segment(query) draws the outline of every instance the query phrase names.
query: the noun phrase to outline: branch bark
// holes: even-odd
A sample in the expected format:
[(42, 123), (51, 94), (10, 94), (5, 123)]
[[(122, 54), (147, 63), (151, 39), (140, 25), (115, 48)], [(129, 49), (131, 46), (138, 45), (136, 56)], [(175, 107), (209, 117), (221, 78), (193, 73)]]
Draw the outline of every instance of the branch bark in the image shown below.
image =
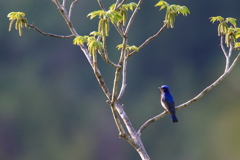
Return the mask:
[(42, 31), (34, 25), (32, 25), (28, 24), (27, 26), (32, 28), (38, 32), (46, 36), (48, 36), (58, 38), (63, 38), (64, 39), (76, 37), (73, 35), (74, 34), (66, 36), (53, 34), (51, 33), (47, 33)]
[(76, 2), (77, 4), (78, 0), (76, 0), (72, 2), (69, 9), (69, 13), (68, 17), (70, 18), (72, 14), (72, 9)]
[(132, 52), (128, 55), (129, 57), (136, 53), (137, 52), (146, 45), (152, 40), (158, 36), (159, 36), (162, 31), (167, 27), (167, 23), (164, 23), (164, 24), (156, 34), (150, 37), (143, 43), (138, 47), (138, 51), (134, 51)]
[[(177, 110), (181, 109), (189, 105), (198, 100), (205, 94), (215, 87), (216, 87), (216, 85), (220, 83), (232, 70), (237, 63), (240, 58), (240, 53), (239, 53), (229, 68), (215, 81), (210, 85), (207, 87), (196, 96), (190, 100), (180, 105), (175, 107), (176, 111)], [(147, 128), (150, 124), (162, 118), (170, 112), (167, 111), (165, 111), (160, 114), (148, 120), (139, 128), (138, 133), (140, 135), (142, 134), (143, 130)]]

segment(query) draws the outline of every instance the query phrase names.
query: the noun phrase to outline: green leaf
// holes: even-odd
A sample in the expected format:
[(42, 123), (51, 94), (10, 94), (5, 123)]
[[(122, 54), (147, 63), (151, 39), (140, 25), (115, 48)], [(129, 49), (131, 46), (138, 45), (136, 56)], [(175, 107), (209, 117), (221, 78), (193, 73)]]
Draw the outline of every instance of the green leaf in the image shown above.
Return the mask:
[(104, 15), (105, 11), (101, 10), (97, 10), (99, 11), (94, 11), (88, 14), (87, 17), (91, 17), (89, 18), (92, 19), (96, 17), (97, 16), (101, 17), (102, 16)]
[(240, 50), (240, 42), (236, 42), (234, 45), (234, 48), (238, 50)]
[(110, 10), (114, 10), (116, 3), (112, 4), (109, 8)]
[(115, 47), (119, 50), (121, 49), (123, 45), (121, 44), (120, 44)]
[(181, 6), (179, 9), (179, 11), (183, 16), (187, 16), (187, 14), (191, 14), (190, 13), (189, 9), (185, 6)]
[[(140, 49), (134, 45), (131, 46), (127, 45), (126, 44), (126, 48), (129, 52), (135, 50), (133, 51), (137, 51)], [(119, 44), (119, 46), (118, 44), (116, 48), (119, 50), (122, 49), (123, 45), (122, 44)]]
[(224, 18), (220, 16), (215, 16), (217, 17), (212, 17), (208, 18), (210, 19), (210, 22), (214, 23), (216, 21), (223, 22), (224, 20)]
[[(137, 5), (135, 2), (132, 2), (128, 4), (124, 4), (119, 7), (119, 10), (126, 9), (124, 10), (129, 10), (133, 11), (135, 7), (136, 9)], [(116, 3), (112, 4), (109, 8), (110, 10), (114, 10), (115, 4)]]
[(123, 20), (122, 16), (119, 12), (112, 10), (108, 10), (106, 13), (106, 15), (110, 20), (112, 23), (116, 22), (117, 23)]
[(235, 32), (236, 38), (237, 40), (240, 36), (240, 28), (236, 28), (236, 34)]
[(133, 9), (137, 7), (137, 4), (133, 2), (130, 2), (132, 3), (122, 5), (122, 7), (126, 9), (126, 10), (130, 9), (131, 11), (135, 10)]
[(238, 21), (234, 18), (228, 17), (227, 19), (226, 17), (226, 22), (227, 22), (231, 23), (235, 28), (236, 26), (236, 21)]
[(11, 12), (6, 16), (9, 17), (9, 20), (16, 19), (25, 18), (25, 13), (21, 12)]
[(160, 9), (158, 10), (161, 10), (169, 6), (170, 5), (166, 2), (162, 0), (161, 0), (154, 6), (156, 7), (160, 6)]
[(129, 51), (133, 51), (131, 50), (137, 51), (140, 49), (134, 45), (131, 46), (130, 46), (126, 49), (129, 49)]
[(101, 36), (101, 33), (100, 33), (96, 31), (92, 31), (89, 35), (97, 36)]
[(88, 36), (83, 36), (85, 37), (81, 36), (76, 36), (78, 37), (74, 38), (73, 43), (75, 45), (80, 45), (85, 43), (86, 41), (87, 43)]
[(173, 28), (174, 26), (175, 21), (175, 17), (179, 14), (183, 14), (181, 15), (186, 16), (189, 14), (190, 14), (190, 13), (189, 9), (185, 6), (175, 5), (176, 4), (170, 5), (166, 2), (162, 0), (161, 0), (154, 6), (157, 7), (155, 6), (160, 6), (160, 10), (164, 9), (165, 7), (166, 9), (166, 13), (164, 23), (167, 23), (167, 28)]
[(87, 42), (88, 48), (89, 51), (91, 55), (93, 55), (97, 52), (95, 51), (99, 51), (103, 49), (103, 45), (102, 42), (98, 41), (93, 37), (89, 37)]

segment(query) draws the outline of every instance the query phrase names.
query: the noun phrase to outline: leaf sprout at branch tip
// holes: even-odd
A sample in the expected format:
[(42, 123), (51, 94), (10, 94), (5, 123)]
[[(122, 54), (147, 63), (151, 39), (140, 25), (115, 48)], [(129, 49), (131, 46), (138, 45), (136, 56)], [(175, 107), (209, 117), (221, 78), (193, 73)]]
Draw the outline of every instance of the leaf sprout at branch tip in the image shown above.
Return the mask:
[(19, 30), (19, 36), (22, 36), (22, 28), (25, 27), (27, 28), (28, 26), (28, 22), (26, 18), (25, 17), (25, 13), (21, 12), (12, 12), (8, 14), (7, 17), (9, 17), (10, 22), (11, 20), (9, 27), (9, 31), (11, 31), (12, 27), (14, 21), (16, 20), (15, 25), (15, 29), (18, 30)]
[[(237, 25), (236, 21), (238, 21), (234, 18), (230, 17), (224, 19), (224, 18), (220, 16), (215, 16), (217, 17), (210, 17), (210, 22), (215, 23), (217, 21), (219, 22), (218, 29), (218, 36), (221, 36), (225, 35), (225, 43), (227, 47), (230, 47), (230, 43), (233, 43), (234, 45), (234, 49), (240, 49), (240, 42), (236, 42), (237, 40), (240, 36), (240, 28), (237, 28)], [(231, 23), (230, 24), (230, 25), (227, 24)]]
[[(140, 49), (134, 45), (131, 46), (127, 45), (126, 44), (126, 49), (128, 52), (133, 51), (137, 51)], [(120, 43), (116, 48), (119, 50), (123, 47), (122, 43), (121, 45)]]
[(174, 28), (175, 17), (179, 14), (183, 14), (181, 15), (186, 16), (189, 14), (190, 14), (190, 13), (189, 9), (185, 6), (175, 5), (176, 4), (170, 5), (166, 2), (162, 0), (158, 2), (155, 6), (156, 7), (160, 7), (159, 11), (160, 10), (161, 10), (165, 8), (166, 8), (166, 13), (164, 22), (167, 23), (167, 27), (170, 28)]

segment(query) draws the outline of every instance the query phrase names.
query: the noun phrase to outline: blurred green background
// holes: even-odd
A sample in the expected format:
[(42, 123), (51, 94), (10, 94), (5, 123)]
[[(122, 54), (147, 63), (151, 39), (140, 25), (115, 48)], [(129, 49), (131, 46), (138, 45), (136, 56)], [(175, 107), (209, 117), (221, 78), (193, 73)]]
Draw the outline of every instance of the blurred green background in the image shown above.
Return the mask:
[[(0, 42), (1, 46), (0, 63), (0, 160), (91, 160), (95, 159), (106, 160), (140, 159), (136, 151), (123, 139), (118, 139), (118, 132), (112, 117), (110, 107), (105, 103), (106, 98), (102, 92), (88, 63), (81, 50), (72, 44), (72, 39), (60, 39), (44, 36), (31, 29), (24, 29), (22, 38), (18, 36), (18, 31), (14, 30), (8, 32), (9, 19), (5, 16), (11, 11), (25, 11), (28, 21), (46, 32), (69, 36), (70, 32), (55, 5), (51, 0), (13, 0), (9, 1), (1, 1), (0, 19)], [(209, 17), (214, 16), (232, 17), (240, 19), (240, 0), (223, 1), (215, 0), (202, 1), (182, 0), (170, 0), (166, 2), (187, 6), (192, 13), (187, 17), (177, 16), (174, 29), (167, 29), (157, 38), (128, 60), (127, 88), (123, 99), (126, 111), (136, 130), (148, 119), (164, 111), (159, 102), (159, 92), (158, 87), (164, 84), (169, 86), (175, 98), (176, 105), (183, 103), (197, 95), (203, 89), (217, 79), (224, 72), (225, 59), (219, 45), (219, 38), (217, 34), (217, 24), (209, 23)], [(153, 160), (158, 159), (168, 160), (172, 159), (185, 160), (224, 160), (228, 159), (237, 160), (240, 156), (240, 124), (239, 120), (240, 106), (240, 65), (238, 63), (230, 75), (215, 88), (198, 101), (176, 113), (180, 122), (176, 125), (171, 122), (169, 115), (149, 126), (141, 136), (146, 149)], [(158, 12), (159, 8), (153, 7), (159, 0), (145, 0), (130, 30), (129, 44), (138, 46), (150, 36), (156, 33), (163, 23), (164, 11)], [(100, 8), (95, 0), (80, 0), (73, 8), (72, 20), (79, 34), (85, 35), (97, 29), (97, 19), (90, 20), (85, 15)], [(108, 43), (110, 58), (116, 61), (119, 54), (115, 46), (121, 43), (121, 39), (112, 26)], [(107, 84), (112, 87), (114, 69), (99, 58), (99, 65)], [(101, 0), (106, 7), (115, 2), (114, 0)], [(238, 54), (234, 51), (233, 58)]]

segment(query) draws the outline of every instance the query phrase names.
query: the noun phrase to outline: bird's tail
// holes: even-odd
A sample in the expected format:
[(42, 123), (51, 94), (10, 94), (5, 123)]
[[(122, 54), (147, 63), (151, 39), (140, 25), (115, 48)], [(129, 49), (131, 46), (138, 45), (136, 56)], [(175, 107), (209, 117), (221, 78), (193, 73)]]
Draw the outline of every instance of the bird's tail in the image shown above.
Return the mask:
[(177, 123), (178, 121), (177, 117), (175, 115), (171, 115), (172, 121), (173, 123)]

